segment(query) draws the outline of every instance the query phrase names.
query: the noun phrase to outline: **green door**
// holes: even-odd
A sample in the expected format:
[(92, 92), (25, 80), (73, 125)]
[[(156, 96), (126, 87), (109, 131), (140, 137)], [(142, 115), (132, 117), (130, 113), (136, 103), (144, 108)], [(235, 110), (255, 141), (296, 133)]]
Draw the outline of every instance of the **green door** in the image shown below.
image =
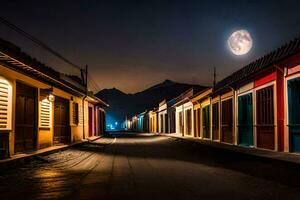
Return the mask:
[(293, 152), (300, 152), (300, 78), (296, 78), (288, 81), (288, 107), (289, 115), (288, 113), (289, 121), (289, 139), (290, 151)]
[(252, 93), (251, 93), (238, 97), (238, 144), (242, 146), (252, 146), (253, 144), (253, 110)]

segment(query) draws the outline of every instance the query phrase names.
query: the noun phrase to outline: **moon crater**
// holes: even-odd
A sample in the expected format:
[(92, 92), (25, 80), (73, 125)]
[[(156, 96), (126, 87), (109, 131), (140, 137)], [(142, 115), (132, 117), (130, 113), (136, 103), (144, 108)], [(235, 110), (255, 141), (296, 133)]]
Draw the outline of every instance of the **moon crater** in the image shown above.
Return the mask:
[(250, 34), (247, 30), (240, 30), (233, 32), (228, 39), (228, 44), (229, 48), (233, 54), (238, 55), (243, 55), (248, 53), (251, 49), (253, 45), (253, 40)]

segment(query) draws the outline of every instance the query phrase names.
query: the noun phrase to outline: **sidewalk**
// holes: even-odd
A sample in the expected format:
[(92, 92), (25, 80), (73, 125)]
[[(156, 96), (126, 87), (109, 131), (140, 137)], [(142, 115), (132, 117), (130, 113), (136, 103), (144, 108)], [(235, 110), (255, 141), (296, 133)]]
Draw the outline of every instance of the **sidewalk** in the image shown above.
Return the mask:
[(184, 137), (180, 134), (176, 133), (171, 133), (173, 134), (158, 134), (160, 135), (169, 137), (178, 138), (184, 140), (198, 143), (216, 148), (232, 151), (246, 154), (263, 158), (273, 159), (275, 160), (288, 162), (296, 164), (300, 164), (300, 154), (284, 152), (278, 152), (270, 150), (260, 149), (248, 147), (244, 147), (236, 145), (229, 144), (208, 140), (204, 140), (196, 138), (190, 137)]
[(30, 152), (25, 153), (21, 153), (14, 155), (8, 159), (0, 160), (0, 169), (3, 168), (5, 168), (15, 166), (21, 163), (23, 163), (30, 160), (31, 159), (36, 156), (41, 156), (46, 155), (60, 151), (63, 151), (74, 146), (81, 145), (88, 142), (97, 140), (98, 139), (102, 137), (100, 136), (96, 136), (81, 141), (75, 142), (71, 144), (67, 144), (57, 145)]

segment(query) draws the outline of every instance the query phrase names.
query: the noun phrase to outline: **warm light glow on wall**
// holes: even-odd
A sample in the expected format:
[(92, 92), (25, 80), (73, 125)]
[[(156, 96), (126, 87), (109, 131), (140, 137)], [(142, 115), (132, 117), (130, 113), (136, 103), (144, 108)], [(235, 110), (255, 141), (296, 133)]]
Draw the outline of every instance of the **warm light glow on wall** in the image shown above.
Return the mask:
[(11, 130), (12, 118), (12, 86), (8, 80), (3, 77), (0, 76), (0, 110), (1, 108), (0, 115), (0, 130)]
[(40, 97), (39, 108), (39, 127), (42, 128), (51, 128), (52, 124), (51, 122), (52, 120), (52, 101), (51, 103), (48, 99), (48, 95), (47, 97), (43, 96)]
[(54, 102), (55, 98), (56, 97), (52, 94), (50, 94), (48, 95), (48, 99), (50, 102)]

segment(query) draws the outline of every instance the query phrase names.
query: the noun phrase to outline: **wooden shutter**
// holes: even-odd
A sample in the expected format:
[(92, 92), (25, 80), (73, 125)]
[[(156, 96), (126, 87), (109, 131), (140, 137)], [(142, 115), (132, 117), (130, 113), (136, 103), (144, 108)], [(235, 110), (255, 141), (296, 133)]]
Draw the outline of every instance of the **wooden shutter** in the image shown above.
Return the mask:
[(79, 106), (78, 104), (78, 123), (79, 125), (83, 125), (84, 121), (83, 116), (83, 107), (81, 103)]
[(46, 96), (42, 96), (40, 97), (39, 108), (40, 113), (39, 122), (39, 127), (42, 128), (51, 128), (51, 103), (47, 98)]
[(0, 78), (0, 130), (9, 130), (11, 129), (11, 125), (12, 101), (12, 87), (8, 81), (5, 78), (1, 77)]
[(79, 108), (78, 103), (73, 102), (72, 105), (72, 124), (77, 125), (78, 125), (79, 121)]

